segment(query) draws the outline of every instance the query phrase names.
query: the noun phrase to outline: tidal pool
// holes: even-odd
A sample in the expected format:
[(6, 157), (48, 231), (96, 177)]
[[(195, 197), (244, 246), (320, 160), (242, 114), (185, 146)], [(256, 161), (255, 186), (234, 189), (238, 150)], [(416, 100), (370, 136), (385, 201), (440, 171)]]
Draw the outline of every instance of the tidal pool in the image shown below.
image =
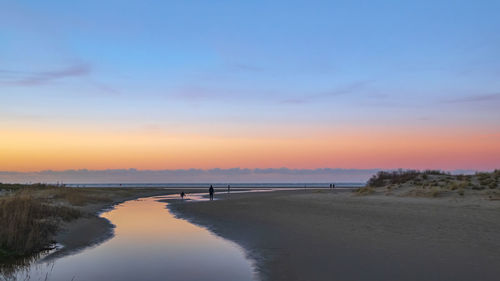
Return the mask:
[(238, 281), (257, 280), (252, 261), (247, 258), (242, 248), (233, 242), (220, 238), (206, 229), (177, 218), (166, 208), (166, 204), (157, 200), (169, 198), (164, 196), (128, 201), (118, 205), (113, 209), (101, 215), (112, 222), (116, 226), (114, 237), (104, 243), (69, 256), (65, 256), (49, 262), (38, 262), (10, 277), (14, 280), (47, 280), (64, 281), (91, 280), (95, 281), (104, 280), (198, 280)]

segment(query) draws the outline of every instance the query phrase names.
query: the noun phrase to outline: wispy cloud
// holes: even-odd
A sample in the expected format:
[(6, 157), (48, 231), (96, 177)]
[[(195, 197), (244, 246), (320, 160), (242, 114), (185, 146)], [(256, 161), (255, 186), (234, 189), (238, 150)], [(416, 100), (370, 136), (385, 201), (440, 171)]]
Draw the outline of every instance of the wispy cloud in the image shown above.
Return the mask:
[(225, 95), (220, 91), (215, 91), (211, 89), (203, 87), (197, 86), (187, 85), (178, 90), (174, 95), (177, 98), (182, 100), (193, 101), (198, 101), (210, 99), (218, 98)]
[(53, 81), (71, 77), (83, 76), (88, 75), (91, 71), (90, 65), (86, 64), (75, 64), (62, 69), (56, 70), (37, 72), (16, 71), (10, 70), (0, 70), (0, 85), (19, 86), (33, 86), (45, 84)]
[(109, 95), (114, 95), (112, 96), (121, 95), (121, 92), (115, 88), (107, 84), (106, 84), (99, 82), (94, 82), (93, 85), (100, 91)]
[(448, 99), (443, 100), (442, 102), (445, 103), (472, 103), (487, 102), (500, 101), (500, 93), (494, 93), (494, 94), (474, 95), (466, 96), (458, 98)]
[(293, 99), (286, 99), (281, 101), (280, 103), (283, 104), (303, 104), (309, 102), (305, 99), (297, 98), (296, 99), (292, 98)]
[(234, 63), (229, 65), (229, 70), (234, 71), (254, 72), (261, 72), (265, 70), (261, 67), (253, 65), (242, 63)]
[(279, 102), (281, 104), (301, 104), (310, 102), (326, 98), (350, 94), (362, 89), (371, 82), (363, 80), (364, 81), (357, 81), (341, 87), (327, 91), (322, 92), (314, 94), (306, 95), (300, 97), (296, 97), (284, 99)]

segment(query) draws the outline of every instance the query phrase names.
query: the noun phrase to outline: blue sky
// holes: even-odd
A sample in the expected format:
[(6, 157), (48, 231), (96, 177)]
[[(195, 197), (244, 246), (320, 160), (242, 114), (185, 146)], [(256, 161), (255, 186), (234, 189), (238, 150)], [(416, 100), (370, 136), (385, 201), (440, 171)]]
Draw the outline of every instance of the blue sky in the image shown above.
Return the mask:
[(299, 137), (343, 130), (364, 130), (368, 127), (383, 126), (385, 130), (436, 130), (467, 131), (488, 135), (499, 135), (500, 113), (500, 31), (500, 1), (0, 1), (0, 124), (5, 130), (16, 128), (64, 131), (79, 127), (98, 132), (102, 130), (133, 131), (160, 131), (171, 135), (194, 134), (201, 138), (214, 135), (250, 137), (260, 135)]
[[(478, 95), (498, 94), (500, 66), (499, 45), (498, 1), (414, 1), (276, 1), (249, 1), (237, 3), (233, 1), (13, 1), (4, 3), (1, 16), (2, 71), (41, 73), (63, 71), (76, 67), (86, 67), (86, 72), (41, 82), (44, 88), (22, 87), (22, 81), (9, 87), (9, 83), (23, 76), (2, 72), (3, 92), (35, 99), (35, 107), (43, 96), (55, 97), (54, 107), (73, 106), (74, 96), (92, 104), (97, 99), (120, 104), (125, 99), (142, 99), (145, 95), (155, 104), (159, 102), (170, 110), (180, 105), (187, 108), (202, 104), (198, 110), (207, 111), (242, 105), (256, 109), (302, 110), (307, 102), (306, 113), (332, 108), (344, 114), (365, 106), (376, 112), (385, 106), (404, 104), (434, 106), (437, 102)], [(436, 114), (421, 108), (421, 115)], [(423, 117), (410, 114), (409, 119)]]

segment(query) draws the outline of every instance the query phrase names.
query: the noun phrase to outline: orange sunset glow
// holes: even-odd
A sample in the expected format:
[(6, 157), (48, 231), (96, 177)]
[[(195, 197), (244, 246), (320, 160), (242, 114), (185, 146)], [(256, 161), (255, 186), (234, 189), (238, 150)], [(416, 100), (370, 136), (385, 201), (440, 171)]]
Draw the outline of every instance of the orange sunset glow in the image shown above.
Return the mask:
[(305, 168), (327, 167), (386, 168), (410, 167), (415, 168), (436, 168), (445, 167), (449, 169), (472, 168), (491, 169), (495, 167), (500, 156), (499, 136), (464, 133), (452, 134), (448, 132), (408, 132), (390, 131), (376, 134), (368, 132), (364, 133), (338, 132), (334, 135), (305, 137), (222, 137), (189, 135), (173, 136), (166, 134), (144, 134), (73, 132), (17, 131), (19, 132), (2, 132), (0, 170), (15, 171), (34, 171), (46, 169), (60, 170), (71, 169), (118, 169), (134, 167), (140, 169), (179, 169), (198, 168), (207, 169), (216, 167), (225, 168), (239, 167), (252, 168), (278, 167)]
[[(70, 12), (71, 22), (50, 5), (11, 4), (0, 11), (0, 23), (6, 23), (0, 68), (0, 172), (12, 173), (45, 171), (131, 169), (145, 170), (232, 169), (437, 169), (452, 172), (490, 171), (500, 167), (500, 83), (498, 77), (499, 56), (494, 38), (498, 32), (493, 14), (488, 22), (475, 21), (465, 16), (470, 9), (459, 10), (454, 14), (449, 6), (417, 9), (411, 5), (392, 11), (381, 9), (387, 5), (373, 4), (375, 12), (352, 17), (342, 11), (359, 8), (329, 4), (323, 9), (304, 3), (290, 8), (291, 18), (279, 3), (263, 10), (263, 21), (256, 22), (252, 11), (261, 11), (261, 6), (254, 4), (207, 6), (211, 12), (193, 16), (188, 7), (166, 4), (165, 10), (177, 12), (147, 16), (138, 22), (130, 20), (136, 12), (148, 9), (136, 3), (108, 8), (121, 10), (112, 21), (89, 6)], [(421, 18), (412, 18), (417, 10), (431, 13)], [(450, 12), (449, 17), (433, 17), (442, 11)], [(402, 21), (406, 14), (412, 25)], [(306, 20), (292, 20), (306, 15)], [(442, 24), (448, 20), (454, 24)]]

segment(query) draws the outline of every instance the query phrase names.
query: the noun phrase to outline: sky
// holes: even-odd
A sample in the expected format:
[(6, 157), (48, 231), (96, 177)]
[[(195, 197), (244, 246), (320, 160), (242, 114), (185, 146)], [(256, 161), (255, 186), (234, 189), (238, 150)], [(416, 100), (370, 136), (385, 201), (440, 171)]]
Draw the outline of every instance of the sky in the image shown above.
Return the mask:
[(396, 168), (492, 170), (500, 167), (500, 1), (494, 1), (211, 1), (27, 1), (0, 0), (0, 171), (34, 172), (44, 170), (90, 169), (95, 170), (132, 168), (146, 170), (181, 169), (279, 168), (302, 169), (334, 168), (353, 169), (392, 169)]

